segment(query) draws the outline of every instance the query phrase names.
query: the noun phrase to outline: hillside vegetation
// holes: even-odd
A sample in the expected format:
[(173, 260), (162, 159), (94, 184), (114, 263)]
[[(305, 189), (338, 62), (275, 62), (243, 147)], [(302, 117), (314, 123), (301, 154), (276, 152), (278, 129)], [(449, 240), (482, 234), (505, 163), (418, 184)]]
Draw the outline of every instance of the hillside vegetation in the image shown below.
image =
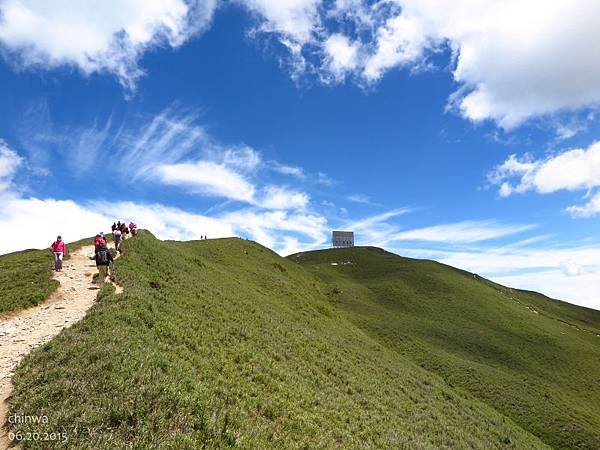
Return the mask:
[[(115, 263), (117, 281), (125, 288), (123, 295), (105, 288), (101, 298), (84, 319), (26, 357), (13, 379), (15, 390), (11, 403), (11, 414), (48, 416), (48, 424), (18, 424), (15, 431), (67, 433), (66, 447), (77, 448), (366, 448), (548, 448), (537, 437), (458, 386), (459, 382), (446, 383), (426, 359), (416, 364), (414, 352), (398, 351), (392, 331), (388, 340), (381, 338), (392, 328), (391, 317), (381, 324), (382, 335), (372, 331), (370, 314), (358, 321), (346, 289), (357, 285), (357, 294), (371, 291), (350, 279), (337, 291), (326, 278), (338, 278), (338, 274), (323, 266), (330, 275), (322, 277), (318, 265), (303, 265), (282, 258), (258, 244), (237, 239), (185, 242), (160, 242), (147, 232), (124, 243), (126, 253)], [(24, 448), (48, 448), (48, 442), (23, 441)], [(422, 336), (436, 327), (422, 329)], [(364, 309), (368, 302), (377, 299), (365, 297)]]
[(539, 294), (506, 288), (472, 274), (431, 261), (403, 258), (376, 248), (352, 248), (308, 252), (290, 256), (322, 281), (327, 288), (331, 305), (368, 335), (396, 354), (409, 359), (425, 369), (442, 377), (448, 385), (468, 392), (504, 414), (551, 446), (566, 449), (578, 448), (600, 449), (600, 311), (579, 307), (547, 298)]
[[(58, 281), (53, 279), (53, 256), (48, 249), (40, 250), (32, 249), (24, 251), (0, 255), (0, 315), (28, 308), (37, 305), (45, 300), (59, 285)], [(94, 240), (90, 237), (67, 244), (69, 252), (74, 251)], [(69, 259), (68, 254), (65, 260)]]
[(48, 297), (59, 285), (58, 281), (52, 279), (52, 256), (48, 250), (28, 250), (26, 251), (0, 255), (0, 314), (3, 314), (37, 305)]

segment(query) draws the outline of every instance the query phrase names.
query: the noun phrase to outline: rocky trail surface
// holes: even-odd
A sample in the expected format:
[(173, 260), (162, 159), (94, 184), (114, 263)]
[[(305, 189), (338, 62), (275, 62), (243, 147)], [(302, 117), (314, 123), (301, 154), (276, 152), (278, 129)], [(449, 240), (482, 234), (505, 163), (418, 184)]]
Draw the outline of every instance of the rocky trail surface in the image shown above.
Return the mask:
[[(20, 361), (32, 350), (49, 341), (61, 331), (83, 318), (88, 310), (95, 302), (98, 288), (92, 281), (96, 268), (94, 261), (89, 258), (94, 250), (93, 246), (85, 246), (72, 253), (70, 259), (64, 262), (62, 272), (56, 272), (53, 277), (61, 283), (58, 289), (43, 303), (35, 307), (9, 314), (0, 318), (0, 421), (4, 426), (8, 410), (7, 400), (12, 392), (11, 378)], [(10, 444), (6, 431), (3, 425), (0, 432), (0, 448), (7, 448)], [(116, 285), (117, 293), (122, 292), (122, 288)]]

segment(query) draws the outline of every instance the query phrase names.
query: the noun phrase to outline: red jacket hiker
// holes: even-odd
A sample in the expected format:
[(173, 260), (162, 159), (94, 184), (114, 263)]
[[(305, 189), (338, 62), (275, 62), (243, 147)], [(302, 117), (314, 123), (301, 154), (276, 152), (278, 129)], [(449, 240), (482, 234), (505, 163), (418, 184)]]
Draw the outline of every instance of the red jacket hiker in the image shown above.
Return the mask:
[(106, 239), (102, 236), (101, 235), (97, 235), (94, 242), (95, 250), (98, 251), (99, 247), (103, 246), (101, 245), (106, 245), (107, 243)]
[(58, 240), (51, 244), (51, 250), (54, 252), (61, 252), (64, 254), (66, 254), (67, 248), (63, 240)]

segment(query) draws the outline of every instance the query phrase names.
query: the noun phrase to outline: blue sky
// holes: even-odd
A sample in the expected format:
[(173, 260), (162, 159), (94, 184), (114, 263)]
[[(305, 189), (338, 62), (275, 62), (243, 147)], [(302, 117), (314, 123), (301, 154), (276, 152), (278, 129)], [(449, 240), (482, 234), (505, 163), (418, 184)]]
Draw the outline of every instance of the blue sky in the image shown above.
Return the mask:
[(597, 112), (600, 99), (599, 5), (558, 1), (550, 7), (539, 1), (520, 2), (458, 1), (450, 7), (435, 1), (293, 0), (186, 1), (182, 0), (83, 1), (78, 3), (7, 0), (0, 5), (0, 197), (4, 206), (0, 213), (1, 253), (45, 245), (59, 232), (71, 241), (107, 228), (113, 218), (133, 220), (162, 238), (187, 239), (236, 235), (254, 239), (284, 254), (328, 246), (331, 229), (354, 229), (359, 245), (378, 245), (407, 256), (431, 258), (475, 272), (511, 286), (532, 289), (579, 304), (600, 308), (600, 191), (600, 150)]

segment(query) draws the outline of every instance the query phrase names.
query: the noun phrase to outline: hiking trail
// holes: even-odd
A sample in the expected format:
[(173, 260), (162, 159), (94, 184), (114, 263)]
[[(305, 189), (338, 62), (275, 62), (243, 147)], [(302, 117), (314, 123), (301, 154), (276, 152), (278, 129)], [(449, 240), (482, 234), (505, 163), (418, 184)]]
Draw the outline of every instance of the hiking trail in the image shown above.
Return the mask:
[[(62, 272), (54, 272), (54, 278), (60, 282), (60, 286), (41, 304), (28, 309), (7, 314), (0, 318), (0, 448), (8, 448), (10, 444), (5, 425), (8, 412), (8, 401), (13, 389), (11, 379), (17, 366), (30, 351), (49, 341), (64, 329), (69, 327), (83, 318), (88, 310), (95, 303), (98, 289), (92, 282), (93, 276), (97, 271), (94, 260), (89, 259), (95, 248), (90, 245), (79, 248), (72, 253), (70, 259), (64, 261)], [(117, 294), (121, 293), (123, 288), (115, 284)]]

